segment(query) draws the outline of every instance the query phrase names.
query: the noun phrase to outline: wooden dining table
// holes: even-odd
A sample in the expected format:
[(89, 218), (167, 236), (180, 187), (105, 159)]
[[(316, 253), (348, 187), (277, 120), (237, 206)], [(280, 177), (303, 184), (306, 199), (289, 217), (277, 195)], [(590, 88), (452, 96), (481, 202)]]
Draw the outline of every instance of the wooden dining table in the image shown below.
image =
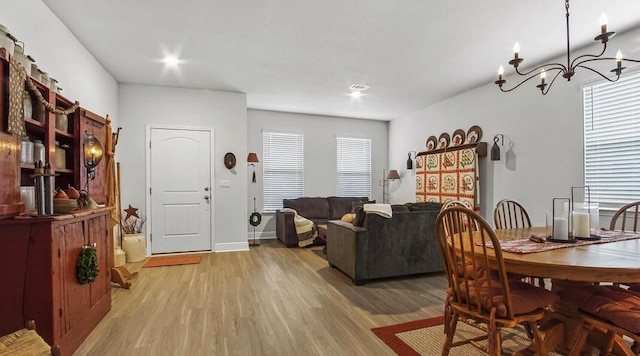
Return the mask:
[[(503, 259), (507, 272), (530, 276), (542, 277), (551, 279), (551, 290), (556, 291), (582, 284), (605, 283), (640, 283), (640, 239), (627, 240), (576, 246), (525, 254), (502, 251)], [(544, 341), (548, 351), (554, 348), (568, 353), (580, 332), (584, 332), (584, 324), (579, 312), (571, 306), (557, 304), (550, 307), (546, 321), (541, 326), (541, 330), (545, 332)], [(533, 234), (545, 234), (545, 227), (496, 230), (497, 237), (502, 241), (519, 238), (529, 237)], [(605, 337), (599, 330), (593, 329), (589, 334), (589, 341), (593, 346), (605, 341)], [(615, 353), (625, 355), (633, 355), (620, 337), (616, 342)], [(520, 354), (530, 354), (527, 350)]]
[[(503, 258), (507, 271), (519, 274), (549, 278), (556, 282), (556, 289), (561, 281), (597, 283), (607, 282), (626, 283), (640, 283), (640, 239), (627, 240), (588, 245), (574, 246), (552, 250), (525, 254), (507, 252), (503, 251)], [(545, 227), (495, 230), (499, 240), (505, 240), (528, 237), (534, 234), (545, 234)]]

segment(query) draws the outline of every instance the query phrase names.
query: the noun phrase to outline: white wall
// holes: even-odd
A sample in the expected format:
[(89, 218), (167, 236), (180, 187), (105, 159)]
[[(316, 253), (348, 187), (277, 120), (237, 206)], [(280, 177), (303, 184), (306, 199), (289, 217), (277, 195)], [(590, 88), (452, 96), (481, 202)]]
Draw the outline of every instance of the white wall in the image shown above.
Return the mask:
[[(352, 137), (370, 138), (372, 143), (372, 198), (382, 202), (382, 187), (378, 184), (382, 177), (383, 169), (397, 169), (401, 167), (387, 166), (388, 138), (388, 123), (384, 121), (375, 121), (345, 118), (256, 110), (248, 110), (248, 152), (257, 152), (260, 159), (262, 159), (262, 132), (271, 130), (278, 131), (300, 133), (304, 135), (304, 195), (310, 197), (315, 196), (324, 197), (337, 195), (336, 168), (336, 136), (341, 135)], [(249, 193), (248, 201), (249, 211), (253, 211), (253, 197), (256, 197), (258, 211), (262, 211), (262, 166), (260, 162), (256, 167), (257, 181), (254, 185), (249, 174), (247, 178)], [(269, 238), (275, 237), (275, 214), (263, 214), (262, 224), (256, 228), (256, 238)], [(249, 224), (251, 235), (253, 237), (253, 230)], [(246, 155), (241, 160), (246, 162)]]
[[(214, 128), (214, 155), (213, 159), (214, 175), (213, 181), (215, 205), (214, 230), (214, 251), (221, 251), (248, 249), (247, 238), (248, 215), (247, 204), (247, 167), (243, 164), (237, 164), (235, 174), (224, 167), (223, 160), (225, 152), (233, 152), (238, 158), (239, 163), (247, 159), (247, 126), (246, 95), (241, 93), (122, 84), (119, 89), (119, 110), (120, 124), (123, 128), (118, 146), (122, 180), (121, 190), (123, 206), (131, 205), (139, 208), (142, 214), (147, 214), (144, 210), (146, 198), (145, 139), (147, 125), (161, 125)], [(221, 188), (219, 182), (223, 179), (230, 181), (230, 188)], [(186, 180), (190, 172), (184, 172)]]
[[(443, 131), (451, 134), (457, 129), (467, 130), (471, 125), (479, 125), (484, 132), (482, 140), (488, 142), (490, 149), (495, 133), (505, 134), (505, 147), (501, 147), (502, 161), (491, 161), (487, 156), (481, 163), (481, 212), (491, 223), (493, 207), (502, 198), (512, 198), (524, 204), (531, 216), (533, 225), (545, 225), (545, 211), (550, 210), (553, 197), (570, 197), (571, 187), (583, 185), (583, 127), (581, 86), (595, 78), (588, 71), (579, 70), (571, 83), (559, 78), (546, 96), (542, 96), (532, 81), (509, 93), (502, 93), (495, 84), (491, 83), (415, 112), (400, 117), (390, 123), (389, 135), (390, 143), (389, 159), (391, 166), (401, 167), (406, 175), (406, 156), (409, 150), (424, 151), (426, 138), (431, 135), (439, 136)], [(610, 45), (621, 49), (631, 58), (640, 58), (640, 29), (627, 34), (616, 36)], [(395, 198), (402, 200), (411, 200), (415, 193), (415, 187), (404, 183)], [(511, 159), (504, 160), (511, 141), (513, 145)], [(508, 77), (507, 87), (511, 87), (520, 78)], [(591, 52), (598, 51), (598, 47), (591, 48)]]
[(20, 41), (24, 42), (25, 52), (33, 57), (40, 68), (59, 81), (59, 86), (63, 88), (62, 95), (72, 101), (79, 101), (81, 106), (102, 116), (109, 114), (112, 119), (112, 126), (117, 128), (118, 88), (117, 83), (114, 79), (47, 7), (41, 0), (4, 0), (1, 5), (0, 22)]

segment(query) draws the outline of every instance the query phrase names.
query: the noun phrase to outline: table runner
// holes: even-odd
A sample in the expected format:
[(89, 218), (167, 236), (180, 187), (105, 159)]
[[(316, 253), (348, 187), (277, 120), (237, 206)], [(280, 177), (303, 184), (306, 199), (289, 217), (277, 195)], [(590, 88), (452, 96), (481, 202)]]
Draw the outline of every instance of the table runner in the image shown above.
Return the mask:
[[(501, 240), (500, 245), (503, 252), (523, 254), (533, 253), (565, 248), (604, 243), (636, 239), (640, 238), (640, 233), (618, 231), (598, 230), (592, 230), (592, 234), (602, 237), (600, 240), (578, 240), (577, 242), (573, 243), (543, 242), (543, 243), (531, 241), (529, 237), (524, 237), (508, 240)], [(493, 247), (489, 242), (486, 247)], [(479, 245), (481, 243), (475, 243)]]

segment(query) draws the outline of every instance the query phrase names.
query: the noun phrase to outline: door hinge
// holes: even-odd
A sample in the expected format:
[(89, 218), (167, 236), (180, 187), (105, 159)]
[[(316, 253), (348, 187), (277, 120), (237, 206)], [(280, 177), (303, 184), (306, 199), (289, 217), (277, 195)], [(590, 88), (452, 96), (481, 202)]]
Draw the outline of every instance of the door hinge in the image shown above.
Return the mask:
[(152, 189), (150, 186), (149, 191), (150, 196), (152, 193)]
[(151, 141), (149, 141), (149, 149), (151, 149)]
[(153, 237), (153, 236), (151, 233), (149, 237), (150, 241), (152, 241)]
[(63, 313), (62, 314), (62, 310), (60, 307), (59, 312), (59, 316), (62, 317)]
[(60, 259), (61, 255), (61, 249), (58, 249), (58, 256)]

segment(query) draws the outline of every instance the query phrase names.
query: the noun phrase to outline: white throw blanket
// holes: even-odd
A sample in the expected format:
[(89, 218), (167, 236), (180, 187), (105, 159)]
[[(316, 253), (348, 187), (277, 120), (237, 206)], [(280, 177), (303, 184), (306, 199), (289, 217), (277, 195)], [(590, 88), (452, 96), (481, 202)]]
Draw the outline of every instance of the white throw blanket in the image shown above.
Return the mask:
[(317, 236), (317, 229), (314, 223), (310, 220), (299, 215), (294, 209), (288, 208), (283, 208), (280, 212), (290, 212), (294, 213), (294, 222), (299, 242), (299, 247), (304, 247), (312, 244)]
[(362, 209), (366, 212), (374, 213), (386, 218), (391, 218), (392, 216), (392, 212), (391, 205), (389, 204), (364, 204)]

